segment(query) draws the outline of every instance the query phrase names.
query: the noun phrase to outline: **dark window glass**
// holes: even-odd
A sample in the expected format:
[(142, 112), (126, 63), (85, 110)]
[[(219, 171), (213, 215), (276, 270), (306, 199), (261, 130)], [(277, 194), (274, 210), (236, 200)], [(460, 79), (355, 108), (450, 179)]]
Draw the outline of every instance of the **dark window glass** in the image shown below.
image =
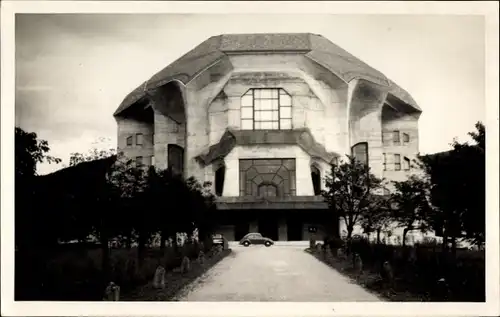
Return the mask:
[(395, 145), (399, 145), (400, 143), (400, 133), (397, 129), (396, 131), (393, 131), (393, 141)]
[(357, 161), (365, 165), (368, 165), (368, 145), (366, 142), (362, 142), (357, 144), (352, 147), (352, 154)]
[(130, 136), (126, 138), (126, 145), (128, 146), (132, 146), (133, 144), (133, 138), (134, 137)]
[(410, 139), (410, 138), (409, 134), (405, 133), (403, 133), (403, 143), (405, 144), (409, 143)]
[(179, 174), (183, 175), (184, 155), (184, 149), (178, 145), (170, 144), (168, 146), (168, 166), (175, 174)]
[(223, 192), (224, 183), (225, 177), (225, 166), (222, 166), (218, 168), (215, 173), (215, 192), (217, 196), (222, 196)]
[(137, 156), (136, 159), (136, 166), (139, 167), (143, 166), (143, 157), (141, 156)]
[(311, 166), (311, 177), (313, 185), (314, 195), (320, 195), (321, 193), (321, 175), (319, 169), (315, 166)]
[(395, 169), (396, 171), (400, 171), (401, 169), (401, 158), (400, 154), (394, 154), (394, 159)]

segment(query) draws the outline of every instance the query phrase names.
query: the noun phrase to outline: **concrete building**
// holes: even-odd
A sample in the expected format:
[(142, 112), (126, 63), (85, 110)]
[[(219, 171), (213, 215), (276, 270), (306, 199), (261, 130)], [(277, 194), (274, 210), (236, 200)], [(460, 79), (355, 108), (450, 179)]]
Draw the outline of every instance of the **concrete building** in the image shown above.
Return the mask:
[(162, 169), (169, 166), (186, 176), (194, 176), (201, 181), (211, 181), (218, 198), (218, 219), (220, 230), (231, 240), (237, 240), (250, 231), (258, 231), (274, 240), (308, 240), (311, 226), (316, 227), (318, 236), (338, 230), (327, 207), (319, 193), (324, 186), (324, 175), (329, 171), (331, 163), (352, 153), (369, 164), (374, 175), (392, 180), (403, 180), (411, 173), (410, 162), (418, 152), (418, 121), (421, 110), (409, 94), (381, 73), (320, 35), (312, 34), (236, 34), (211, 37), (152, 77), (126, 97), (114, 114), (118, 127), (118, 147), (125, 155), (136, 159), (138, 164), (153, 165)]

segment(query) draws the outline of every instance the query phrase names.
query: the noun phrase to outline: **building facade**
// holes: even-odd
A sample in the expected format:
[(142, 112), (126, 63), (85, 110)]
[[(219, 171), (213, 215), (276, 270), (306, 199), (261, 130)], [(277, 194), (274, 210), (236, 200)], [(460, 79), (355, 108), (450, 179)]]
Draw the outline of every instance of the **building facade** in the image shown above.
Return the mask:
[(410, 161), (418, 154), (418, 119), (422, 112), (410, 95), (385, 76), (320, 35), (310, 34), (236, 34), (211, 37), (158, 73), (127, 96), (114, 114), (118, 127), (118, 149), (141, 165), (153, 165), (162, 169), (169, 167), (186, 176), (193, 176), (202, 181), (210, 181), (218, 198), (217, 220), (221, 231), (230, 240), (239, 240), (245, 233), (257, 231), (275, 240), (307, 240), (316, 227), (318, 237), (339, 232), (339, 223), (329, 211), (320, 194), (325, 185), (324, 178), (331, 165), (349, 153), (368, 163), (374, 175), (391, 180), (404, 180), (411, 171)]

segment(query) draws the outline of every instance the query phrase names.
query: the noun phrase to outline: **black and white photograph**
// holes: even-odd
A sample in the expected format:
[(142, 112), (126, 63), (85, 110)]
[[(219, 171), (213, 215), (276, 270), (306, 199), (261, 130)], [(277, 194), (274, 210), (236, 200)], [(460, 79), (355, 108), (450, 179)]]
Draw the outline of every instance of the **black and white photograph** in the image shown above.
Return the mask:
[[(203, 310), (189, 316), (284, 316), (288, 316), (399, 315), (473, 315), (490, 316), (499, 315), (498, 118), (498, 2), (414, 3), (403, 10), (396, 2), (372, 3), (353, 2), (336, 7), (334, 2), (249, 2), (7, 1), (2, 10), (2, 315), (43, 315), (70, 314), (121, 316), (135, 313), (186, 316), (192, 304)], [(261, 306), (262, 314), (251, 307), (267, 304), (284, 306)], [(411, 311), (395, 304), (413, 304)], [(58, 304), (64, 311), (52, 312)]]

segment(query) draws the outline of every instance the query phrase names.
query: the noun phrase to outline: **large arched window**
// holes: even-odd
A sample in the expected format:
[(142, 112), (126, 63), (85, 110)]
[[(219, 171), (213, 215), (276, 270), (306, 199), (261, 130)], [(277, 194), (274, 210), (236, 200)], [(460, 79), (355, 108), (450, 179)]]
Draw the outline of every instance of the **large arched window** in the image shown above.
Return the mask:
[(181, 147), (177, 145), (173, 144), (169, 144), (168, 147), (168, 166), (175, 174), (179, 174), (183, 175), (184, 167), (184, 149)]
[(367, 166), (369, 161), (368, 158), (368, 143), (366, 142), (360, 142), (362, 143), (358, 143), (352, 147), (352, 156), (359, 162)]
[(316, 166), (312, 165), (311, 168), (311, 177), (313, 185), (314, 195), (321, 195), (321, 175), (320, 171)]
[(291, 97), (285, 90), (278, 88), (265, 88), (261, 89), (250, 89), (241, 99), (241, 130), (283, 130), (292, 129), (292, 101)]

